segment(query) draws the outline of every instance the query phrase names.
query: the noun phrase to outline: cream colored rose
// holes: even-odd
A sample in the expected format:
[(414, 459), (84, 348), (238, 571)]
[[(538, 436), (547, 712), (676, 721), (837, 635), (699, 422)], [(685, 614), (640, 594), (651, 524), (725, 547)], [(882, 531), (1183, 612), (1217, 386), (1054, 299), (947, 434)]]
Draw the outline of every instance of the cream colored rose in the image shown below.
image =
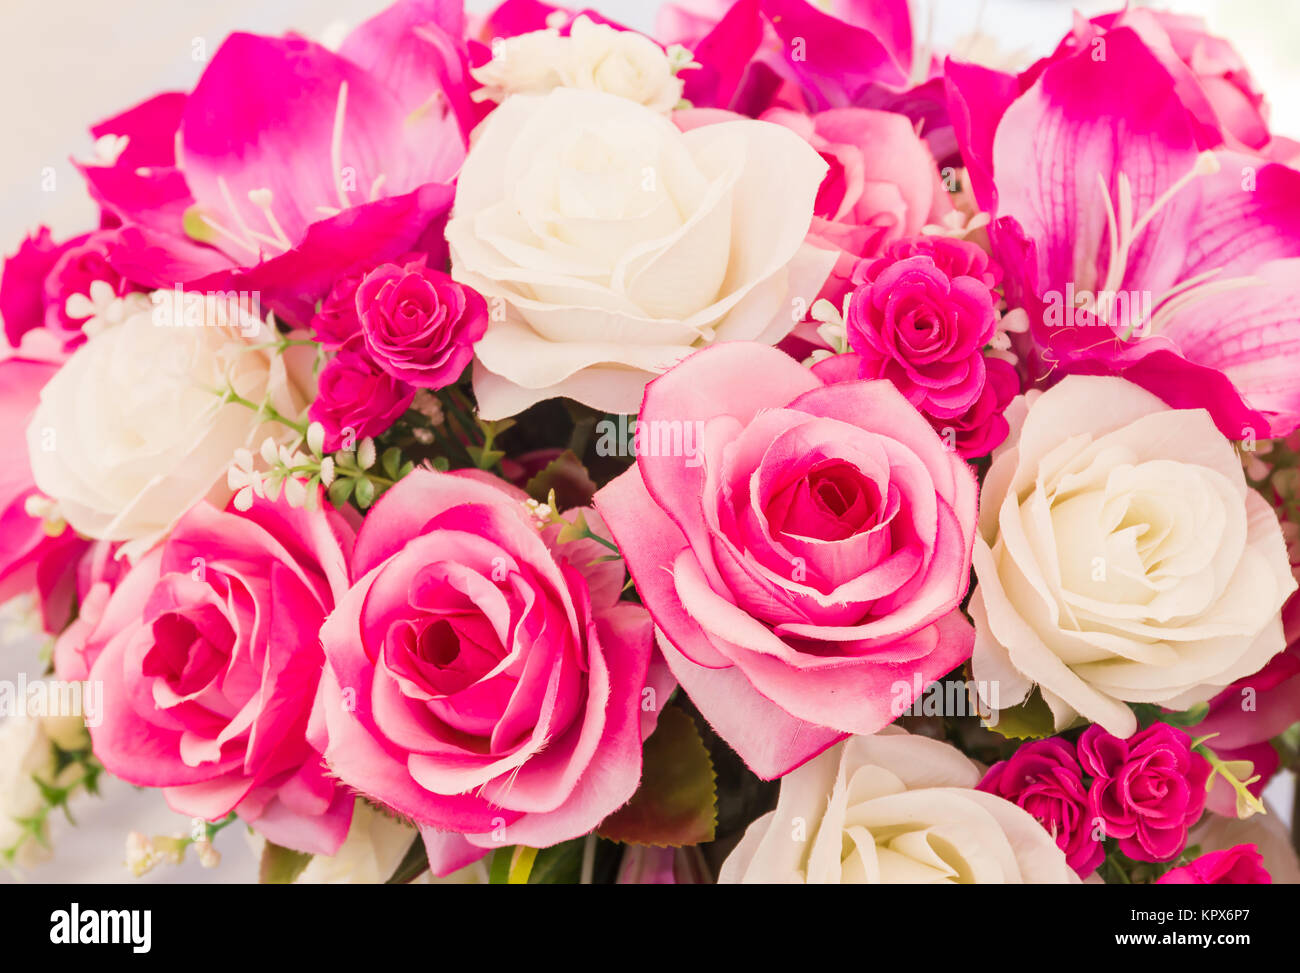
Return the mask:
[[(0, 855), (13, 854), (8, 863), (18, 868), (28, 868), (51, 858), (48, 823), (41, 824), (39, 837), (21, 823), (22, 819), (34, 819), (45, 804), (37, 779), (52, 787), (67, 786), (76, 780), (82, 771), (75, 765), (57, 769), (53, 742), (83, 744), (85, 740), (84, 726), (69, 718), (44, 718), (22, 714), (0, 717)], [(6, 863), (0, 858), (0, 867)]]
[(1021, 884), (1079, 883), (1051, 835), (1025, 811), (1005, 799), (973, 789), (982, 776), (979, 767), (952, 746), (890, 727), (876, 735), (849, 737), (783, 778), (777, 808), (755, 821), (720, 869), (719, 883), (868, 884)]
[(1279, 524), (1270, 506), (1246, 484), (1238, 455), (1204, 410), (1172, 410), (1157, 397), (1120, 378), (1072, 376), (1031, 401), (1017, 400), (1009, 411), (1014, 433), (996, 455), (983, 485), (973, 563), (979, 583), (968, 608), (978, 630), (973, 657), (974, 678), (981, 685), (997, 682), (1002, 707), (1022, 701), (1036, 683), (1061, 729), (1080, 716), (1121, 737), (1135, 733), (1138, 724), (1127, 702), (1153, 703), (1178, 710), (1209, 699), (1231, 682), (1257, 671), (1285, 645), (1279, 610), (1295, 586)]
[(37, 488), (57, 502), (59, 514), (80, 533), (96, 539), (131, 542), (131, 553), (149, 547), (192, 505), (205, 498), (221, 506), (231, 497), (225, 474), (236, 449), (260, 443), (270, 435), (283, 440), (292, 434), (282, 424), (264, 422), (252, 408), (222, 399), (219, 391), (228, 387), (253, 404), (268, 399), (280, 414), (296, 418), (306, 404), (305, 396), (288, 377), (284, 358), (265, 346), (274, 335), (265, 323), (248, 317), (222, 299), (188, 304), (185, 314), (162, 314), (165, 304), (139, 306), (121, 322), (96, 334), (75, 352), (42, 390), (40, 403), (28, 427), (29, 456)]
[(619, 30), (580, 15), (574, 22), (567, 37), (552, 29), (534, 31), (494, 42), (492, 60), (470, 72), (484, 87), (473, 93), (476, 100), (502, 101), (512, 94), (542, 94), (559, 86), (608, 93), (635, 101), (659, 112), (670, 112), (682, 100), (683, 82), (676, 77), (674, 62), (659, 45), (638, 32)]
[(474, 387), (484, 418), (504, 418), (545, 399), (564, 395), (610, 413), (637, 412), (645, 383), (697, 348), (714, 341), (753, 340), (775, 343), (785, 336), (812, 303), (836, 256), (804, 245), (815, 197), (827, 165), (807, 143), (785, 127), (753, 120), (730, 121), (681, 132), (665, 117), (630, 101), (606, 94), (558, 88), (545, 96), (511, 96), (481, 124), (458, 182), (454, 212), (447, 228), (454, 278), (479, 290), (488, 299), (492, 321), (476, 348)]
[[(363, 799), (357, 799), (351, 824), (345, 842), (333, 856), (315, 855), (295, 880), (295, 884), (378, 884), (386, 882), (395, 872), (413, 843), (420, 837), (411, 825), (380, 812)], [(475, 862), (443, 878), (435, 878), (427, 871), (416, 878), (412, 884), (488, 884), (488, 874), (485, 862)], [(260, 858), (265, 839), (254, 837), (253, 844), (255, 855)]]

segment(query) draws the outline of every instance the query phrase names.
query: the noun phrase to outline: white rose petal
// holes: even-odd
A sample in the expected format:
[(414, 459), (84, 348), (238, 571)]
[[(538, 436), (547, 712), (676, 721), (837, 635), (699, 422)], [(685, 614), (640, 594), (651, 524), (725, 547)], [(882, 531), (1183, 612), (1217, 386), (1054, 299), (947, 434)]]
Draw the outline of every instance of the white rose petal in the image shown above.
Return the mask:
[(982, 776), (978, 766), (950, 745), (889, 728), (877, 735), (849, 737), (784, 777), (776, 810), (754, 821), (720, 870), (719, 883), (872, 884), (935, 884), (1078, 883), (1078, 878), (1049, 833), (1025, 811), (1005, 799), (973, 789)]
[(1123, 737), (1138, 727), (1129, 703), (1157, 703), (1177, 710), (1209, 699), (1229, 683), (1257, 671), (1284, 646), (1279, 609), (1296, 587), (1278, 520), (1269, 505), (1247, 486), (1236, 452), (1204, 410), (1173, 410), (1153, 395), (1119, 378), (1072, 376), (1029, 403), (1014, 403), (1013, 435), (996, 455), (981, 491), (980, 529), (973, 560), (979, 584), (969, 607), (978, 632), (972, 662), (976, 680), (998, 682), (1001, 706), (1018, 704), (1036, 683), (1061, 729), (1080, 715)]
[(223, 506), (233, 493), (226, 474), (236, 450), (247, 450), (267, 437), (290, 438), (291, 430), (261, 420), (255, 411), (238, 403), (223, 403), (217, 391), (229, 387), (252, 403), (268, 399), (282, 415), (296, 415), (307, 402), (303, 392), (287, 371), (287, 358), (257, 344), (266, 341), (266, 324), (234, 319), (208, 301), (204, 320), (183, 325), (160, 326), (153, 309), (137, 309), (118, 325), (94, 335), (73, 354), (42, 391), (40, 403), (28, 427), (28, 447), (34, 478), (42, 492), (57, 500), (63, 517), (80, 533), (98, 539), (131, 542), (129, 551), (143, 550), (164, 534), (185, 511), (204, 498)]
[(480, 127), (458, 183), (454, 212), (447, 229), (455, 278), (476, 289), (505, 314), (496, 314), (476, 348), (475, 390), (484, 419), (504, 418), (548, 397), (568, 396), (607, 412), (637, 411), (645, 384), (695, 349), (714, 341), (755, 340), (775, 344), (795, 326), (797, 308), (810, 306), (836, 258), (803, 243), (826, 164), (799, 136), (780, 126), (748, 119), (680, 131), (663, 116), (621, 97), (561, 88), (544, 95), (508, 98)]

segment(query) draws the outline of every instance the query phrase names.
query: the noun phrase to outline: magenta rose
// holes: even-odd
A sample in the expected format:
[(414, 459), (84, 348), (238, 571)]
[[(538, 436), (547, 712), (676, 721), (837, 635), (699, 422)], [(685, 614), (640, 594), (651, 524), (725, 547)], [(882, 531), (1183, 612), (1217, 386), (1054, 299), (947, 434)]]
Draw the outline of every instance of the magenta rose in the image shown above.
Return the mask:
[(344, 517), (323, 503), (313, 512), (259, 499), (243, 515), (201, 503), (178, 522), (167, 542), (143, 557), (119, 583), (81, 652), (92, 661), (90, 679), (103, 683), (104, 713), (100, 726), (90, 728), (94, 752), (109, 772), (138, 786), (161, 787), (170, 806), (181, 813), (214, 821), (233, 811), (264, 836), (280, 845), (314, 853), (333, 854), (345, 839), (355, 798), (327, 774), (320, 754), (305, 738), (324, 659), (318, 642), (321, 623), (348, 586), (353, 530)]
[(368, 273), (356, 291), (356, 302), (366, 350), (377, 364), (395, 378), (420, 388), (438, 389), (455, 382), (473, 357), (473, 344), (484, 335), (488, 322), (488, 307), (481, 294), (452, 280), (451, 276), (422, 266), (385, 264)]
[(1003, 797), (1027, 811), (1052, 835), (1066, 856), (1068, 864), (1084, 879), (1094, 872), (1105, 858), (1103, 842), (1094, 839), (1088, 807), (1088, 795), (1082, 779), (1083, 775), (1072, 744), (1058, 737), (1023, 743), (1008, 760), (1001, 761), (990, 768), (978, 785), (978, 789)]
[[(321, 630), (326, 662), (313, 733), (332, 771), (344, 782), (419, 824), (435, 874), (446, 874), (505, 842), (539, 847), (586, 834), (633, 795), (641, 774), (641, 746), (672, 686), (651, 665), (651, 621), (642, 607), (619, 599), (625, 576), (620, 562), (600, 559), (608, 550), (592, 541), (558, 542), (557, 529), (539, 530), (521, 492), (486, 474), (415, 471), (386, 493), (363, 521), (353, 561), (355, 583)], [(588, 523), (604, 529), (593, 513)]]
[(0, 413), (5, 420), (0, 432), (0, 447), (6, 460), (0, 473), (0, 603), (30, 591), (36, 591), (44, 631), (53, 635), (61, 631), (75, 612), (77, 563), (90, 545), (65, 525), (56, 535), (48, 532), (41, 518), (28, 511), (28, 504), (42, 499), (36, 488), (29, 465), (26, 437), (28, 422), (37, 405), (41, 389), (58, 368), (58, 362), (9, 357), (0, 359)]
[(361, 344), (361, 327), (356, 308), (356, 293), (365, 273), (356, 273), (343, 276), (336, 281), (322, 301), (310, 323), (311, 330), (318, 341), (328, 350), (337, 350), (350, 344), (354, 345)]
[[(56, 244), (48, 228), (41, 227), (36, 234), (27, 238), (13, 255), (6, 258), (0, 281), (0, 312), (10, 344), (16, 347), (27, 332), (43, 327), (67, 347), (80, 341), (82, 325), (88, 317), (92, 285), (98, 281), (115, 297), (138, 288), (122, 276), (109, 262), (108, 255), (115, 233), (110, 230), (99, 230)], [(85, 313), (77, 313), (77, 305), (69, 312), (68, 299), (78, 295)]]
[(836, 108), (811, 115), (780, 108), (766, 111), (760, 119), (790, 128), (809, 142), (830, 166), (818, 192), (808, 239), (814, 246), (840, 251), (841, 257), (822, 294), (838, 304), (851, 287), (850, 277), (857, 260), (882, 255), (893, 241), (917, 235), (926, 224), (938, 223), (953, 209), (928, 146), (916, 133), (913, 122), (905, 115), (865, 108)]
[(1156, 723), (1126, 739), (1115, 737), (1096, 724), (1090, 725), (1078, 740), (1077, 753), (1084, 770), (1094, 778), (1089, 789), (1089, 814), (1103, 822), (1107, 836), (1118, 839), (1119, 850), (1134, 861), (1165, 862), (1177, 856), (1186, 845), (1189, 827), (1197, 821), (1204, 810), (1210, 766), (1205, 758), (1191, 750), (1189, 736), (1165, 723)]
[(975, 526), (976, 483), (970, 470), (890, 383), (869, 381), (824, 383), (816, 374), (775, 349), (751, 343), (727, 343), (697, 352), (648, 385), (639, 417), (637, 464), (598, 492), (594, 501), (612, 530), (642, 597), (663, 636), (660, 642), (672, 671), (703, 715), (761, 778), (780, 777), (848, 734), (871, 734), (896, 718), (890, 702), (943, 675), (970, 656), (974, 633), (957, 608), (967, 588)]
[(1262, 856), (1254, 844), (1241, 844), (1225, 850), (1210, 852), (1200, 856), (1188, 864), (1171, 870), (1159, 878), (1154, 884), (1238, 885), (1259, 884), (1272, 884), (1272, 878), (1264, 865)]
[(859, 285), (851, 297), (846, 325), (850, 347), (859, 354), (860, 377), (889, 379), (919, 411), (934, 420), (956, 419), (975, 407), (985, 387), (987, 371), (983, 350), (996, 333), (997, 316), (987, 255), (978, 246), (956, 239), (898, 241), (883, 257), (854, 271)]
[(379, 368), (363, 351), (345, 347), (327, 363), (319, 377), (317, 397), (309, 408), (309, 420), (321, 423), (325, 431), (325, 450), (332, 451), (385, 431), (404, 413), (414, 398), (415, 389)]

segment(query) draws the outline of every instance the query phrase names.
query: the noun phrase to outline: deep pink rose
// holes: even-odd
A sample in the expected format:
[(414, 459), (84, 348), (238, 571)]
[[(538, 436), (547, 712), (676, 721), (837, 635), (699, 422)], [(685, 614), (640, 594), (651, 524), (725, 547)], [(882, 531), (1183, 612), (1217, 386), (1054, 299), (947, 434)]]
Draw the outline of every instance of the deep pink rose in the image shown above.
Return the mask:
[(945, 438), (951, 437), (952, 446), (963, 458), (972, 459), (988, 455), (1005, 440), (1010, 430), (1005, 414), (1007, 407), (1021, 390), (1020, 379), (1013, 365), (1002, 359), (987, 356), (983, 359), (986, 372), (985, 383), (976, 401), (962, 415), (948, 419), (933, 419), (932, 423)]
[(817, 195), (808, 241), (819, 248), (837, 250), (842, 254), (822, 294), (837, 305), (850, 288), (850, 277), (857, 260), (882, 255), (892, 242), (917, 235), (925, 224), (938, 223), (952, 208), (930, 151), (906, 115), (863, 108), (838, 108), (810, 115), (784, 109), (772, 109), (760, 118), (790, 128), (807, 140), (830, 166)]
[(1067, 740), (1053, 738), (1023, 743), (1008, 760), (1000, 761), (988, 770), (977, 789), (1003, 797), (1030, 813), (1053, 835), (1071, 867), (1084, 879), (1094, 872), (1105, 857), (1103, 843), (1093, 838), (1091, 818), (1088, 811), (1087, 791), (1082, 780), (1082, 772), (1073, 747)]
[(455, 281), (447, 274), (421, 266), (384, 264), (369, 273), (356, 290), (356, 302), (366, 350), (374, 361), (393, 377), (420, 388), (439, 389), (456, 381), (473, 356), (473, 344), (484, 335), (488, 322), (488, 307), (482, 295)]
[[(599, 559), (609, 550), (593, 541), (558, 542), (555, 528), (541, 532), (524, 503), (527, 495), (486, 474), (415, 471), (386, 493), (362, 523), (353, 562), (355, 583), (321, 630), (326, 666), (312, 732), (334, 774), (420, 825), (435, 874), (445, 874), (483, 855), (502, 841), (540, 847), (585, 834), (632, 796), (639, 782), (642, 745), (671, 686), (653, 666), (650, 618), (641, 606), (619, 600), (625, 574), (620, 562)], [(593, 514), (588, 521), (599, 533), (604, 527)]]
[[(111, 597), (118, 585), (129, 572), (130, 565), (126, 559), (117, 557), (120, 545), (114, 542), (97, 541), (90, 545), (78, 562), (75, 573), (75, 591), (77, 615), (55, 641), (52, 660), (57, 677), (64, 680), (85, 680), (106, 638), (129, 623), (131, 619), (105, 620), (105, 615), (112, 601)], [(130, 612), (136, 609), (131, 599), (123, 599), (118, 608)]]
[[(317, 340), (329, 350), (337, 350), (345, 346), (356, 349), (364, 344), (361, 321), (357, 304), (358, 289), (371, 270), (363, 269), (354, 273), (347, 274), (337, 279), (313, 316), (310, 326)], [(413, 272), (427, 265), (429, 257), (427, 253), (410, 253), (395, 259), (393, 263)]]
[(597, 493), (595, 503), (613, 532), (643, 599), (663, 636), (661, 644), (671, 668), (700, 711), (758, 775), (769, 779), (785, 774), (849, 733), (873, 733), (896, 718), (890, 700), (941, 677), (970, 656), (972, 628), (956, 609), (968, 586), (975, 521), (975, 479), (968, 468), (889, 382), (857, 381), (830, 383), (775, 349), (751, 343), (725, 343), (695, 353), (648, 386), (639, 416), (637, 464)]
[(75, 316), (67, 312), (67, 300), (75, 294), (89, 298), (92, 282), (103, 281), (116, 297), (136, 289), (136, 285), (126, 279), (109, 263), (108, 254), (116, 235), (114, 230), (99, 230), (56, 244), (48, 228), (41, 227), (35, 235), (29, 236), (12, 256), (6, 258), (0, 282), (0, 312), (10, 344), (17, 347), (26, 333), (38, 328), (45, 328), (68, 348), (81, 341), (81, 326), (90, 315)]
[(316, 339), (328, 350), (337, 350), (349, 344), (358, 345), (361, 341), (361, 329), (356, 307), (356, 293), (365, 273), (356, 273), (343, 276), (336, 281), (311, 320), (310, 327)]
[(977, 404), (987, 382), (983, 349), (996, 334), (997, 316), (987, 255), (975, 244), (945, 238), (941, 240), (903, 240), (891, 246), (886, 255), (854, 272), (861, 285), (853, 292), (846, 321), (850, 346), (860, 355), (860, 377), (889, 379), (918, 410), (935, 421), (960, 417)]
[(28, 462), (27, 427), (42, 388), (59, 367), (57, 362), (10, 357), (0, 359), (0, 413), (5, 419), (0, 431), (0, 450), (7, 459), (0, 469), (0, 603), (30, 591), (36, 591), (44, 630), (51, 635), (62, 630), (76, 609), (76, 563), (90, 545), (67, 526), (54, 537), (47, 533), (40, 518), (27, 511), (28, 498), (39, 497)]
[(1113, 736), (1096, 724), (1090, 725), (1079, 739), (1077, 751), (1081, 765), (1093, 778), (1089, 791), (1089, 814), (1103, 821), (1107, 836), (1117, 838), (1120, 851), (1137, 861), (1167, 861), (1178, 855), (1187, 843), (1188, 828), (1198, 820), (1205, 806), (1210, 763), (1191, 749), (1189, 736), (1167, 724), (1156, 723), (1126, 739)]
[(1225, 850), (1210, 852), (1200, 856), (1187, 865), (1170, 870), (1158, 879), (1155, 884), (1184, 884), (1227, 885), (1272, 884), (1272, 877), (1265, 867), (1262, 856), (1254, 844), (1241, 844)]
[(385, 431), (403, 414), (414, 398), (415, 389), (382, 370), (361, 350), (348, 347), (340, 351), (322, 370), (319, 379), (318, 395), (309, 408), (309, 420), (321, 423), (325, 430), (325, 450), (333, 451)]
[(120, 296), (136, 289), (135, 285), (123, 277), (109, 262), (109, 254), (115, 234), (111, 231), (96, 231), (68, 246), (54, 265), (45, 283), (47, 306), (46, 327), (69, 334), (69, 338), (79, 338), (81, 328), (90, 315), (84, 314), (79, 316), (69, 313), (67, 307), (69, 298), (75, 295), (91, 298), (92, 284), (99, 282), (107, 284), (114, 296)]
[(138, 786), (161, 787), (170, 806), (181, 813), (215, 821), (233, 810), (260, 833), (278, 844), (314, 853), (334, 854), (346, 836), (355, 798), (327, 774), (320, 756), (305, 737), (321, 671), (320, 625), (348, 584), (353, 530), (344, 517), (323, 502), (312, 512), (258, 499), (244, 515), (200, 504), (179, 521), (166, 543), (150, 552), (119, 582), (83, 652), (94, 660), (89, 676), (104, 686), (104, 720), (91, 731), (94, 752), (110, 772)]

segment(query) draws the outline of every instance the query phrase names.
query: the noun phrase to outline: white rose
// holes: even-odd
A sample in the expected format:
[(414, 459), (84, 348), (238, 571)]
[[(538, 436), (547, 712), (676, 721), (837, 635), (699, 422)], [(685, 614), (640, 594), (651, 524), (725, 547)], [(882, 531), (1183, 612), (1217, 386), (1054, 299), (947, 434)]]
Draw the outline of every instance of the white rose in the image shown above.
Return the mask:
[(259, 419), (256, 411), (236, 402), (223, 402), (219, 391), (228, 387), (248, 401), (259, 404), (266, 400), (282, 415), (296, 419), (306, 403), (303, 394), (288, 377), (285, 358), (264, 345), (275, 336), (269, 326), (211, 298), (173, 318), (159, 313), (165, 305), (138, 307), (121, 322), (89, 338), (48, 382), (28, 429), (28, 448), (36, 486), (57, 502), (59, 513), (77, 532), (96, 539), (132, 542), (131, 552), (143, 550), (164, 534), (185, 511), (204, 498), (223, 506), (230, 497), (225, 474), (236, 448), (259, 444), (270, 435), (282, 441), (292, 435), (284, 426)]
[(1007, 800), (974, 789), (982, 776), (979, 767), (953, 746), (891, 728), (871, 736), (852, 736), (782, 778), (777, 808), (755, 821), (720, 869), (719, 883), (856, 884), (1076, 884), (1080, 881), (1051, 836), (1032, 816)]
[[(362, 799), (358, 799), (346, 839), (334, 856), (315, 855), (295, 880), (295, 884), (381, 884), (393, 875), (419, 834), (412, 826), (378, 811)], [(487, 884), (486, 864), (476, 862), (443, 878), (435, 878), (427, 871), (415, 879), (413, 884)], [(256, 852), (260, 857), (262, 844), (261, 839), (254, 845)]]
[(1061, 729), (1080, 716), (1123, 738), (1137, 731), (1136, 717), (1126, 702), (1152, 703), (1178, 710), (1209, 699), (1234, 680), (1256, 672), (1285, 645), (1279, 610), (1295, 586), (1278, 520), (1269, 505), (1246, 484), (1238, 455), (1204, 410), (1176, 410), (1122, 378), (1072, 376), (1032, 400), (1012, 403), (1012, 436), (996, 455), (983, 485), (973, 563), (979, 581), (969, 607), (977, 632), (972, 663), (977, 684), (997, 684), (1000, 706), (1022, 702), (1036, 683)]
[(817, 189), (828, 166), (805, 141), (783, 126), (752, 120), (729, 121), (681, 132), (666, 118), (623, 97), (560, 88), (545, 95), (508, 98), (480, 127), (458, 182), (454, 212), (447, 228), (454, 277), (487, 297), (493, 318), (477, 347), (474, 386), (485, 419), (508, 417), (547, 397), (567, 396), (607, 412), (632, 413), (638, 410), (644, 385), (694, 349), (714, 341), (749, 340), (776, 343), (795, 326), (827, 277), (836, 255), (804, 245)]
[(680, 103), (684, 83), (676, 77), (673, 61), (657, 43), (637, 32), (619, 30), (580, 15), (574, 22), (567, 37), (552, 29), (534, 31), (494, 42), (492, 60), (470, 72), (483, 87), (474, 93), (475, 99), (501, 101), (514, 94), (542, 94), (559, 86), (608, 93), (635, 101), (659, 112), (670, 112)]

